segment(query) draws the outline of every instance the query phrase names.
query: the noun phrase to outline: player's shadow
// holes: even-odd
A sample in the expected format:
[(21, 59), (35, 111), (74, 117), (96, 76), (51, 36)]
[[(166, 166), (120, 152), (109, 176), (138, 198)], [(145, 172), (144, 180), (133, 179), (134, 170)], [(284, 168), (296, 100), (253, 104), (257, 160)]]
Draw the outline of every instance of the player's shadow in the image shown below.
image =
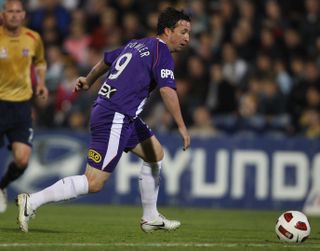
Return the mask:
[[(320, 239), (320, 237), (311, 237), (306, 240), (312, 240), (319, 241)], [(318, 234), (319, 234), (319, 233), (318, 232)]]
[[(63, 234), (67, 232), (62, 231), (50, 230), (48, 229), (34, 228), (29, 232), (40, 233), (63, 233)], [(16, 228), (0, 227), (0, 232), (10, 232), (15, 233), (19, 232), (23, 233), (22, 231)]]

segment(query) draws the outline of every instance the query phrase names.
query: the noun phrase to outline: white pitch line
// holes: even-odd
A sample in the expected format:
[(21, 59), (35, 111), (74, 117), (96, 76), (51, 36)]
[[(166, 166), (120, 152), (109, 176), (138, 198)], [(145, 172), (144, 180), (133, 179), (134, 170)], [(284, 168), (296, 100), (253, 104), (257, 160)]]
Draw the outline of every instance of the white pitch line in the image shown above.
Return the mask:
[(177, 247), (194, 247), (198, 248), (211, 247), (236, 248), (243, 247), (277, 247), (275, 246), (282, 247), (293, 248), (306, 249), (310, 250), (311, 249), (315, 249), (320, 250), (320, 245), (291, 244), (293, 245), (285, 244), (281, 245), (252, 243), (196, 243), (0, 243), (0, 247), (6, 247), (10, 248), (11, 247), (44, 247), (108, 247), (112, 246), (121, 247)]

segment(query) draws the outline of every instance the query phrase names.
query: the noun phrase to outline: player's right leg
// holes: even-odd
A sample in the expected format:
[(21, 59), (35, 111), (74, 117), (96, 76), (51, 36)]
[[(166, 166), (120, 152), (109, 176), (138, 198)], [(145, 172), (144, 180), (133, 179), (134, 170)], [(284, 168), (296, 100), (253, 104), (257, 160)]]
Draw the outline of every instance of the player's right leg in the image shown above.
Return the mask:
[(18, 219), (19, 228), (24, 232), (28, 232), (28, 224), (30, 219), (35, 216), (35, 210), (31, 208), (29, 201), (30, 195), (26, 193), (23, 193), (18, 195), (16, 201), (18, 208), (18, 216), (17, 221)]
[(86, 171), (84, 175), (70, 176), (62, 179), (58, 181), (52, 185), (38, 192), (30, 194), (25, 193), (19, 194), (16, 201), (18, 208), (18, 222), (20, 229), (24, 232), (28, 232), (28, 225), (29, 221), (35, 214), (36, 209), (45, 204), (52, 202), (56, 202), (68, 200), (73, 199), (85, 194), (97, 192), (101, 190), (109, 177), (110, 173), (102, 171), (87, 165)]

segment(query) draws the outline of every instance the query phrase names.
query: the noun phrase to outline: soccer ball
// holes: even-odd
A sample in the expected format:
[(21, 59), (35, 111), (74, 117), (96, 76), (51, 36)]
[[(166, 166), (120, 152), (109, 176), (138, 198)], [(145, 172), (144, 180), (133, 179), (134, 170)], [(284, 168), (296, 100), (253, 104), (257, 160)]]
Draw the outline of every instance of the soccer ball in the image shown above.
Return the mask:
[(308, 237), (310, 235), (311, 229), (309, 222), (306, 216), (302, 212), (296, 211), (286, 211), (279, 217), (276, 223), (275, 230), (276, 233), (278, 238), (283, 241), (290, 242), (294, 242), (299, 243), (305, 241)]

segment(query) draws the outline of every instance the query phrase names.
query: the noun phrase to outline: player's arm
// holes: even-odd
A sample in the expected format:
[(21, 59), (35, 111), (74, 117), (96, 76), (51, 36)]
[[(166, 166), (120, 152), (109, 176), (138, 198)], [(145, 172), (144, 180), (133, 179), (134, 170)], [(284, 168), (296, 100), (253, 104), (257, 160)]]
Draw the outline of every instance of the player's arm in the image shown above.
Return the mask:
[(105, 64), (104, 60), (100, 60), (91, 70), (86, 77), (79, 77), (77, 80), (74, 90), (75, 91), (77, 92), (81, 90), (87, 90), (94, 84), (96, 80), (104, 74), (106, 73), (109, 68), (109, 66)]
[(41, 67), (35, 67), (35, 71), (37, 78), (36, 95), (40, 97), (40, 98), (47, 99), (48, 95), (48, 91), (46, 85), (45, 85), (46, 67), (45, 67), (39, 66)]
[(183, 140), (183, 149), (186, 150), (190, 145), (190, 137), (182, 116), (179, 102), (178, 97), (176, 91), (176, 84), (174, 78), (174, 63), (171, 55), (166, 45), (162, 42), (158, 42), (156, 49), (154, 60), (153, 71), (153, 76), (159, 87), (161, 96), (164, 103), (167, 109), (173, 118), (178, 127), (179, 132)]
[(33, 59), (33, 63), (35, 67), (35, 73), (37, 78), (36, 93), (37, 96), (45, 100), (48, 98), (48, 91), (45, 83), (46, 71), (45, 52), (43, 42), (38, 33), (34, 33), (35, 37), (36, 37), (35, 46), (35, 55)]
[(100, 60), (91, 70), (86, 77), (79, 77), (77, 80), (74, 90), (76, 92), (82, 90), (87, 90), (94, 84), (97, 79), (106, 73), (113, 62), (119, 55), (123, 49), (123, 47), (121, 47), (117, 49), (109, 52), (105, 52), (104, 55), (103, 59)]
[(160, 88), (160, 93), (163, 101), (167, 109), (171, 115), (174, 119), (178, 127), (179, 132), (182, 137), (183, 141), (183, 146), (184, 144), (183, 150), (186, 150), (190, 145), (190, 136), (186, 127), (184, 121), (182, 117), (180, 106), (177, 94), (175, 90), (169, 87), (164, 87)]

